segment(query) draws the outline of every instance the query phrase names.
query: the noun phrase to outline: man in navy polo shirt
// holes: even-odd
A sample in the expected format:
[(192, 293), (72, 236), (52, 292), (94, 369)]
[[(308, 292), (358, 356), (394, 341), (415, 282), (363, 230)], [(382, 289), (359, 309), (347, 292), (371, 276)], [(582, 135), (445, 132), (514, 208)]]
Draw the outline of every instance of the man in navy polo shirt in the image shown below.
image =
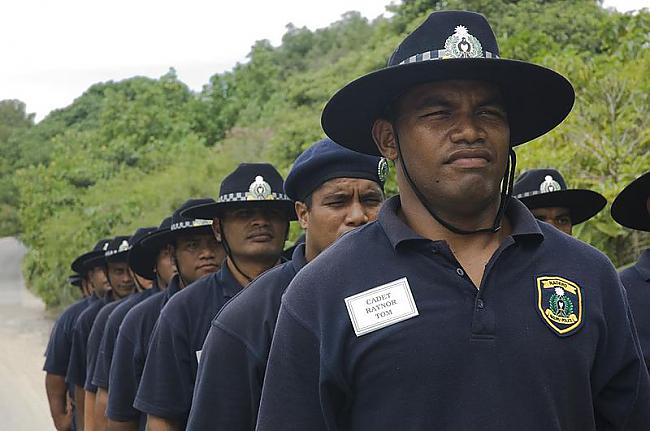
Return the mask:
[(572, 235), (573, 226), (584, 222), (598, 214), (607, 203), (605, 197), (595, 191), (584, 189), (568, 189), (564, 178), (557, 170), (547, 168), (543, 169), (533, 169), (523, 172), (516, 180), (513, 187), (513, 195), (529, 208), (534, 216), (539, 220), (550, 224), (569, 235)]
[[(57, 430), (64, 430), (75, 429), (73, 418), (73, 409), (69, 407), (68, 399), (72, 399), (73, 394), (66, 385), (65, 380), (72, 343), (72, 329), (79, 315), (97, 298), (93, 293), (93, 288), (88, 278), (88, 270), (84, 267), (83, 262), (87, 254), (77, 257), (71, 266), (77, 274), (68, 278), (69, 283), (78, 286), (81, 290), (83, 297), (67, 308), (59, 317), (53, 326), (45, 355), (46, 357), (43, 369), (46, 373), (45, 383), (49, 406), (54, 425)], [(108, 240), (102, 240), (99, 248)]]
[[(180, 216), (183, 210), (200, 204), (213, 203), (214, 199), (190, 199), (178, 208), (171, 217), (163, 220), (157, 231), (143, 239), (141, 246), (143, 253), (129, 256), (132, 265), (136, 273), (143, 275), (155, 273), (163, 290), (142, 302), (127, 313), (120, 327), (115, 345), (109, 376), (108, 404), (106, 414), (108, 418), (108, 429), (112, 431), (135, 430), (144, 430), (146, 417), (133, 407), (134, 400), (143, 370), (152, 330), (162, 308), (169, 298), (186, 285), (218, 269), (225, 256), (223, 248), (216, 240), (211, 229), (212, 220), (193, 219)], [(179, 274), (172, 275), (166, 268), (171, 261)], [(144, 258), (144, 250), (158, 257), (155, 261)]]
[[(627, 293), (639, 336), (641, 346), (644, 353), (646, 365), (650, 366), (650, 248), (643, 251), (636, 264), (621, 271), (620, 276)], [(621, 191), (614, 201), (611, 208), (611, 214), (615, 221), (625, 227), (639, 231), (650, 232), (650, 170), (632, 182)]]
[(203, 343), (213, 318), (225, 303), (258, 275), (278, 264), (286, 238), (290, 219), (296, 219), (292, 201), (284, 194), (282, 177), (272, 165), (264, 163), (245, 163), (240, 165), (221, 182), (218, 201), (214, 204), (200, 205), (184, 211), (185, 216), (214, 219), (213, 227), (216, 237), (223, 243), (227, 256), (225, 263), (218, 272), (197, 281), (172, 297), (163, 309), (153, 332), (145, 366), (134, 406), (147, 414), (147, 430), (183, 430), (190, 410), (197, 368)]
[(94, 320), (88, 338), (86, 352), (86, 378), (84, 384), (85, 395), (84, 408), (84, 428), (90, 430), (94, 430), (96, 396), (97, 386), (92, 381), (102, 338), (107, 320), (112, 312), (121, 302), (135, 291), (135, 282), (128, 269), (127, 258), (131, 245), (129, 236), (117, 236), (111, 242), (105, 253), (105, 271), (110, 284), (113, 301), (101, 308)]
[(74, 395), (75, 415), (74, 420), (76, 428), (80, 430), (84, 430), (84, 401), (85, 395), (84, 390), (86, 366), (86, 350), (88, 337), (94, 320), (101, 307), (111, 300), (112, 296), (110, 292), (111, 288), (104, 269), (104, 253), (108, 249), (111, 239), (99, 240), (92, 251), (77, 258), (72, 265), (73, 270), (83, 270), (93, 288), (93, 298), (88, 306), (81, 313), (74, 323), (72, 330), (72, 342), (65, 380)]
[(286, 194), (294, 201), (298, 220), (306, 233), (304, 243), (296, 247), (291, 261), (270, 270), (258, 278), (226, 305), (213, 321), (203, 347), (187, 430), (254, 430), (268, 354), (282, 294), (296, 273), (342, 235), (375, 219), (383, 200), (383, 187), (388, 166), (385, 159), (357, 153), (342, 147), (327, 138), (314, 144), (297, 158), (285, 183)]
[[(92, 383), (97, 388), (94, 413), (94, 431), (103, 431), (107, 429), (106, 411), (108, 392), (108, 381), (115, 341), (121, 324), (127, 312), (137, 304), (159, 291), (158, 282), (151, 269), (143, 274), (139, 273), (133, 262), (143, 260), (155, 263), (156, 255), (141, 246), (142, 241), (150, 234), (158, 230), (156, 226), (148, 228), (139, 228), (131, 238), (127, 261), (129, 271), (135, 283), (136, 290), (135, 294), (130, 295), (118, 304), (108, 317), (101, 339), (95, 365)], [(167, 258), (168, 273), (172, 262)]]
[(283, 296), (267, 367), (257, 425), (257, 430), (510, 430), (650, 430), (648, 394), (650, 382), (620, 281), (609, 260), (595, 249), (537, 220), (521, 202), (511, 198), (515, 164), (514, 148), (556, 127), (570, 111), (575, 96), (569, 82), (556, 72), (528, 63), (500, 59), (495, 37), (484, 16), (467, 11), (434, 12), (400, 44), (389, 60), (389, 66), (352, 82), (338, 92), (323, 109), (323, 130), (338, 144), (369, 154), (380, 153), (395, 163), (400, 195), (387, 200), (375, 221), (344, 236), (298, 273)]

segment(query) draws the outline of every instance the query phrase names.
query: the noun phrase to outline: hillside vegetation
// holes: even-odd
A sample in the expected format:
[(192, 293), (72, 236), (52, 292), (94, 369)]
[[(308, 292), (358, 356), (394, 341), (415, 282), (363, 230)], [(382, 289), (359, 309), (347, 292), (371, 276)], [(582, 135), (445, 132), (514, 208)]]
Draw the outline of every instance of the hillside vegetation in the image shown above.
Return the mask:
[[(220, 179), (240, 161), (270, 160), (285, 174), (300, 151), (323, 136), (319, 115), (326, 101), (338, 88), (356, 77), (382, 66), (399, 41), (434, 9), (465, 9), (483, 12), (493, 24), (504, 57), (536, 62), (558, 70), (571, 80), (577, 91), (576, 106), (566, 122), (550, 134), (518, 148), (518, 170), (535, 167), (556, 167), (564, 173), (570, 186), (596, 189), (611, 201), (624, 185), (650, 167), (650, 13), (626, 14), (605, 10), (594, 0), (547, 1), (537, 0), (408, 0), (390, 7), (390, 18), (366, 19), (356, 12), (345, 13), (339, 21), (316, 31), (288, 25), (280, 47), (263, 40), (254, 44), (246, 60), (227, 73), (215, 74), (198, 94), (178, 80), (173, 69), (158, 79), (136, 77), (122, 81), (95, 84), (69, 106), (52, 112), (37, 125), (21, 101), (0, 101), (0, 235), (18, 234), (30, 248), (23, 267), (27, 283), (51, 306), (71, 301), (75, 291), (63, 285), (72, 259), (100, 237), (131, 232), (140, 225), (155, 225), (188, 197), (217, 196)], [(618, 266), (632, 261), (649, 237), (626, 230), (612, 222), (608, 209), (577, 229), (577, 236), (604, 250)]]

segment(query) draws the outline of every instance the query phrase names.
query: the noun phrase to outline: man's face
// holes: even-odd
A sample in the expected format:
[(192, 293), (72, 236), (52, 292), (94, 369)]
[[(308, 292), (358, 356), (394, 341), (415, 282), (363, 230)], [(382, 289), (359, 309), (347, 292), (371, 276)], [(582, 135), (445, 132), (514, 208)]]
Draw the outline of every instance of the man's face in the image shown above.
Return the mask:
[(218, 235), (224, 235), (227, 242), (235, 259), (241, 258), (263, 262), (275, 262), (280, 257), (287, 234), (289, 215), (283, 210), (269, 207), (264, 205), (245, 204), (240, 207), (225, 212), (221, 222), (224, 232), (220, 232), (219, 222), (214, 226)]
[(103, 266), (98, 266), (93, 268), (88, 271), (88, 277), (94, 291), (98, 297), (104, 297), (107, 291), (110, 291), (111, 287), (106, 276)]
[(338, 178), (327, 181), (311, 194), (311, 207), (302, 202), (296, 202), (296, 211), (301, 225), (307, 232), (307, 258), (311, 260), (319, 254), (343, 234), (360, 226), (376, 219), (384, 198), (382, 190), (376, 182), (364, 179)]
[(225, 253), (222, 246), (215, 238), (210, 230), (205, 229), (200, 232), (195, 232), (182, 234), (177, 237), (175, 247), (173, 251), (176, 261), (178, 271), (185, 282), (191, 283), (207, 274), (217, 271), (225, 257)]
[(171, 257), (171, 246), (164, 246), (159, 252), (156, 261), (156, 272), (161, 280), (165, 284), (161, 287), (164, 287), (168, 285), (171, 279), (176, 272), (176, 268)]
[(542, 208), (531, 209), (531, 211), (537, 219), (553, 225), (553, 226), (569, 235), (572, 235), (572, 222), (569, 208), (563, 207), (546, 207)]
[[(383, 154), (394, 161), (398, 157), (394, 140), (396, 131), (408, 170), (415, 183), (428, 201), (444, 211), (468, 217), (492, 205), (499, 195), (501, 182), (505, 173), (509, 149), (509, 127), (506, 112), (498, 90), (493, 84), (475, 81), (443, 81), (424, 84), (412, 88), (399, 98), (395, 107), (395, 117), (392, 122), (385, 120), (378, 120), (373, 128), (373, 134)], [(399, 187), (408, 187), (401, 166), (397, 163)], [(389, 130), (382, 134), (377, 130)]]
[(127, 262), (107, 262), (107, 271), (108, 277), (113, 293), (116, 298), (122, 298), (127, 296), (134, 292), (135, 288), (135, 283), (132, 277)]

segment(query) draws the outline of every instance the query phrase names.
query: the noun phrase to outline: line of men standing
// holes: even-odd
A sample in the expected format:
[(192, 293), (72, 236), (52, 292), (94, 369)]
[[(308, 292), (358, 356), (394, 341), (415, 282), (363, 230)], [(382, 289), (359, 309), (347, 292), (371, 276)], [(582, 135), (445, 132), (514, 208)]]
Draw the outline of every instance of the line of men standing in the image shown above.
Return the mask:
[[(315, 143), (297, 158), (285, 182), (270, 163), (243, 163), (222, 181), (216, 199), (189, 199), (155, 228), (140, 228), (132, 235), (103, 240), (73, 261), (74, 279), (86, 297), (65, 310), (55, 324), (46, 355), (46, 387), (55, 427), (60, 430), (259, 430), (530, 429), (650, 429), (650, 379), (646, 365), (650, 350), (649, 292), (650, 250), (619, 277), (603, 254), (570, 237), (573, 227), (603, 210), (606, 198), (591, 190), (569, 189), (559, 171), (545, 168), (526, 171), (515, 181), (516, 156), (512, 148), (551, 130), (565, 118), (573, 103), (573, 89), (561, 75), (536, 65), (499, 59), (497, 43), (486, 19), (472, 12), (435, 12), (397, 48), (386, 68), (360, 78), (339, 91), (324, 108), (323, 127), (330, 138)], [(623, 226), (650, 232), (650, 171), (624, 189), (612, 206), (612, 217)], [(306, 236), (285, 259), (283, 251), (291, 221), (298, 221)], [(389, 159), (395, 163), (400, 194), (383, 202)]]

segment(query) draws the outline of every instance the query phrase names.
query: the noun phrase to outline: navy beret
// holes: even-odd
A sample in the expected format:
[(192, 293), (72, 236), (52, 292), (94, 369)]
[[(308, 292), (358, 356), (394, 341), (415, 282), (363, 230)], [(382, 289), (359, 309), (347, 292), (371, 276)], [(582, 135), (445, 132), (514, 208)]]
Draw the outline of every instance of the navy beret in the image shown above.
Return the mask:
[(376, 182), (383, 188), (388, 172), (388, 162), (383, 158), (364, 154), (353, 151), (339, 145), (329, 139), (324, 139), (315, 143), (301, 154), (296, 160), (285, 181), (284, 188), (286, 194), (293, 200), (302, 201), (321, 185), (329, 180), (337, 178), (357, 178), (370, 180)]

